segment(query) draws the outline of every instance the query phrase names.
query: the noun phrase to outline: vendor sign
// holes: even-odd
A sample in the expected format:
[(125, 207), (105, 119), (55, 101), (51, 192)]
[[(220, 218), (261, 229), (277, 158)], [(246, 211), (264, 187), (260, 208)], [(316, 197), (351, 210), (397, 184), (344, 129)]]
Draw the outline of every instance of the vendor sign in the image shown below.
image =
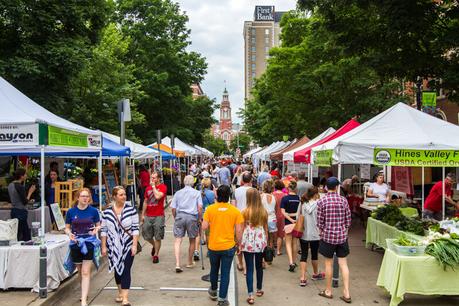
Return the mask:
[(31, 146), (39, 144), (39, 124), (0, 124), (0, 146), (13, 146), (24, 145)]
[(459, 150), (422, 150), (400, 149), (391, 149), (379, 148), (374, 150), (374, 164), (377, 165), (403, 166), (422, 167), (420, 166), (431, 167), (459, 167)]
[(333, 150), (320, 150), (322, 151), (318, 151), (314, 152), (314, 165), (328, 167), (332, 165), (332, 160)]
[(48, 126), (48, 145), (53, 146), (79, 147), (84, 148), (101, 148), (101, 136), (97, 135), (90, 135), (83, 133), (78, 132), (52, 126)]

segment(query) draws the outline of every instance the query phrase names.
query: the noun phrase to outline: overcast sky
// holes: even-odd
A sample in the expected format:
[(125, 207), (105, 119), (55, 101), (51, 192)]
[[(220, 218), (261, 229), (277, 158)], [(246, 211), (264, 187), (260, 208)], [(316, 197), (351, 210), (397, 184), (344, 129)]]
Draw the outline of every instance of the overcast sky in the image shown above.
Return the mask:
[[(267, 1), (261, 0), (257, 1), (249, 0), (176, 0), (189, 17), (189, 22), (188, 26), (191, 30), (191, 50), (199, 52), (206, 58), (208, 65), (207, 74), (201, 86), (204, 92), (211, 98), (216, 98), (217, 102), (221, 102), (225, 79), (228, 91), (232, 109), (233, 122), (241, 122), (236, 114), (243, 105), (244, 95), (244, 52), (243, 29), (244, 21), (253, 20), (254, 6), (259, 5), (274, 5), (276, 11), (287, 11), (295, 8), (296, 0), (275, 0)], [(216, 113), (214, 117), (218, 118)]]

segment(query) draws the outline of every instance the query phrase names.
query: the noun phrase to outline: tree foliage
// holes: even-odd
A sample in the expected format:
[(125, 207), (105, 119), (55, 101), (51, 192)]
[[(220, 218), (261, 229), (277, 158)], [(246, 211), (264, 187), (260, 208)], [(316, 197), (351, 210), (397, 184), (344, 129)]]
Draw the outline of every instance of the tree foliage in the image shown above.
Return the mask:
[(203, 136), (203, 144), (205, 148), (209, 150), (217, 156), (224, 154), (227, 150), (228, 152), (228, 148), (225, 141), (220, 138), (215, 138), (208, 130)]
[(239, 142), (239, 147), (241, 151), (241, 154), (243, 154), (248, 151), (249, 151), (251, 142), (252, 142), (252, 137), (246, 133), (242, 132), (241, 131), (238, 135), (233, 138), (230, 144), (230, 150), (234, 152), (238, 148), (238, 144)]
[(130, 98), (133, 121), (127, 124), (127, 135), (131, 138), (148, 143), (155, 141), (155, 129), (161, 129), (164, 135), (173, 133), (185, 141), (197, 144), (203, 144), (203, 131), (207, 130), (213, 122), (214, 101), (204, 97), (195, 100), (191, 98), (191, 85), (203, 80), (207, 68), (205, 60), (200, 54), (188, 50), (190, 30), (186, 26), (188, 19), (173, 0), (80, 0), (52, 1), (11, 0), (0, 2), (0, 75), (38, 103), (54, 113), (82, 125), (118, 134), (117, 102), (123, 98)]
[(281, 23), (282, 29), (282, 47), (272, 49), (267, 70), (253, 88), (253, 99), (249, 101), (243, 114), (246, 129), (259, 144), (266, 145), (275, 140), (281, 140), (285, 135), (295, 139), (306, 135), (313, 137), (330, 126), (338, 127), (353, 117), (358, 116), (365, 120), (373, 116), (399, 100), (399, 83), (381, 78), (372, 67), (364, 64), (361, 57), (347, 54), (344, 46), (338, 41), (337, 36), (326, 28), (320, 15), (308, 16), (302, 13), (292, 12), (284, 16)]
[(336, 41), (344, 47), (345, 54), (351, 56), (359, 56), (364, 64), (371, 67), (384, 79), (396, 78), (409, 81), (415, 81), (418, 76), (427, 79), (433, 79), (430, 85), (432, 89), (440, 85), (434, 81), (442, 79), (441, 86), (447, 90), (447, 95), (452, 99), (458, 100), (459, 80), (459, 7), (457, 0), (434, 1), (430, 0), (404, 1), (392, 0), (299, 0), (299, 5), (302, 9), (311, 11), (321, 16), (325, 28), (336, 36)]

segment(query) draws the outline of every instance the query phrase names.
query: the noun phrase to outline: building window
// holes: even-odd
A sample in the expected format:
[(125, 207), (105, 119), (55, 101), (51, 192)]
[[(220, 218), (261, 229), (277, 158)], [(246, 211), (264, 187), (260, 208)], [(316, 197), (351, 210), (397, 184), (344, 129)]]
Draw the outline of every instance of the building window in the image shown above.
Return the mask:
[(251, 66), (252, 70), (255, 70), (256, 68), (255, 62), (254, 64), (253, 62)]
[(252, 78), (255, 78), (256, 77), (256, 73), (254, 72), (252, 72)]
[(251, 40), (252, 44), (255, 44), (256, 40), (255, 36), (252, 36)]
[(270, 46), (265, 46), (265, 53), (269, 53), (270, 48), (268, 47)]
[(252, 52), (256, 52), (256, 47), (254, 46), (252, 46), (251, 49)]
[(269, 37), (265, 37), (265, 44), (269, 44), (270, 42), (270, 41)]
[(252, 35), (256, 35), (256, 30), (257, 29), (253, 28), (251, 30)]
[(256, 55), (252, 55), (251, 58), (252, 61), (256, 61)]
[(265, 35), (269, 35), (270, 34), (270, 30), (269, 29), (265, 29)]

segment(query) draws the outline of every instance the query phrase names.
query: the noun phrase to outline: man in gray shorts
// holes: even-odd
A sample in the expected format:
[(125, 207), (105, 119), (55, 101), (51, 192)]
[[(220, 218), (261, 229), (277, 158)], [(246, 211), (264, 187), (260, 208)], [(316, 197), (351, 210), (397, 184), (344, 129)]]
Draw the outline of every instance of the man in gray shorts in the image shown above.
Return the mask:
[(194, 176), (189, 175), (184, 178), (184, 183), (185, 187), (177, 192), (174, 196), (171, 206), (173, 215), (175, 220), (173, 230), (175, 241), (174, 245), (176, 261), (176, 273), (184, 272), (180, 265), (180, 249), (183, 237), (187, 234), (189, 239), (188, 260), (187, 268), (194, 268), (193, 255), (195, 248), (195, 240), (199, 233), (199, 222), (202, 211), (202, 197), (200, 192), (192, 188), (194, 181)]

